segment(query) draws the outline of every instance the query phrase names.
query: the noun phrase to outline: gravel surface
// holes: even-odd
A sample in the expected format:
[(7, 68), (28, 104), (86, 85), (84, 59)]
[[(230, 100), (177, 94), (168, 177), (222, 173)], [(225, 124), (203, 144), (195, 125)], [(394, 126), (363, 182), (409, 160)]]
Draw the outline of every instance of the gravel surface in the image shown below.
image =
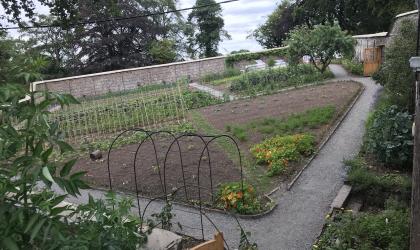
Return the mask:
[[(282, 194), (273, 193), (272, 198), (278, 203), (278, 207), (270, 214), (258, 219), (239, 219), (245, 230), (251, 232), (251, 240), (257, 243), (260, 250), (269, 250), (310, 249), (320, 232), (322, 228), (331, 203), (344, 182), (346, 171), (342, 161), (356, 155), (360, 148), (365, 129), (364, 124), (375, 101), (380, 88), (371, 78), (351, 78), (342, 67), (337, 65), (331, 65), (330, 67), (337, 80), (352, 80), (362, 83), (366, 88), (358, 101), (336, 132), (304, 172), (290, 191)], [(201, 230), (193, 229), (189, 227), (200, 228), (200, 217), (195, 210), (187, 207), (175, 205), (173, 210), (176, 215), (173, 222), (174, 230), (196, 237), (201, 237)], [(227, 215), (216, 212), (207, 212), (208, 216), (223, 233), (231, 249), (237, 248), (240, 236), (237, 224), (233, 218)], [(88, 192), (96, 197), (100, 197), (104, 194), (99, 191), (84, 191), (82, 197), (69, 199), (68, 202), (79, 203), (86, 202)], [(204, 234), (207, 239), (212, 238), (215, 231), (214, 227), (203, 217), (205, 230)], [(156, 202), (149, 207), (147, 211), (159, 211), (162, 203)], [(144, 209), (145, 201), (141, 200), (140, 206)], [(182, 231), (177, 225), (177, 221), (182, 224)]]

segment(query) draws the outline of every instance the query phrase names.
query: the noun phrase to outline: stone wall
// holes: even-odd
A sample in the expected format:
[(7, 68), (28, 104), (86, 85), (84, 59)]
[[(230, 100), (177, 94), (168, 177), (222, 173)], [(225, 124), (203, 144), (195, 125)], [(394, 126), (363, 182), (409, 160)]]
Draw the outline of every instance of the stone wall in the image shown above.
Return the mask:
[(113, 71), (85, 75), (58, 79), (42, 81), (32, 83), (32, 89), (39, 90), (48, 90), (53, 92), (68, 93), (76, 97), (94, 96), (101, 95), (111, 92), (115, 92), (134, 89), (138, 87), (153, 84), (174, 82), (180, 79), (187, 78), (193, 80), (197, 80), (200, 76), (211, 73), (216, 73), (224, 71), (225, 67), (225, 56), (211, 58), (152, 66)]

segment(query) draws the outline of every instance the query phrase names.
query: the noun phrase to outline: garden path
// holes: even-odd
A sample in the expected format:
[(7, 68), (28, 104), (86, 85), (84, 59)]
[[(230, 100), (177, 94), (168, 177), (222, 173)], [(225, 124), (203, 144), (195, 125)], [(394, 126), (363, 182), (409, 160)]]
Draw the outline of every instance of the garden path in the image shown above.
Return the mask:
[[(344, 182), (346, 174), (346, 169), (342, 162), (346, 158), (350, 158), (358, 153), (365, 130), (365, 122), (381, 88), (370, 78), (351, 77), (340, 65), (331, 65), (330, 68), (337, 80), (352, 80), (360, 82), (365, 86), (365, 90), (348, 115), (331, 138), (321, 150), (319, 154), (302, 174), (290, 191), (281, 194), (276, 192), (271, 196), (278, 204), (277, 208), (271, 213), (258, 219), (239, 219), (245, 230), (251, 232), (251, 240), (256, 242), (261, 250), (269, 250), (310, 249), (320, 232), (322, 228), (331, 203)], [(201, 237), (201, 231), (190, 227), (199, 228), (200, 218), (196, 213), (194, 209), (174, 204), (173, 211), (176, 216), (173, 220), (174, 230), (192, 236)], [(208, 216), (218, 227), (223, 233), (231, 249), (237, 248), (240, 236), (237, 224), (232, 217), (218, 212), (207, 212)], [(102, 191), (89, 190), (83, 192), (81, 197), (68, 199), (69, 202), (78, 203), (86, 202), (88, 193), (98, 198), (104, 196)], [(206, 238), (211, 238), (215, 231), (213, 226), (209, 222), (204, 221), (205, 234)], [(162, 204), (161, 202), (152, 203), (148, 211), (160, 211)], [(176, 225), (179, 221), (183, 226), (182, 230)], [(144, 208), (145, 200), (141, 200), (141, 207)]]
[[(207, 93), (219, 99), (222, 99), (222, 101), (225, 97), (225, 93), (221, 91), (215, 89), (208, 86), (202, 85), (198, 83), (190, 83), (189, 86), (191, 87)], [(237, 99), (237, 97), (233, 95), (229, 95), (230, 102)]]

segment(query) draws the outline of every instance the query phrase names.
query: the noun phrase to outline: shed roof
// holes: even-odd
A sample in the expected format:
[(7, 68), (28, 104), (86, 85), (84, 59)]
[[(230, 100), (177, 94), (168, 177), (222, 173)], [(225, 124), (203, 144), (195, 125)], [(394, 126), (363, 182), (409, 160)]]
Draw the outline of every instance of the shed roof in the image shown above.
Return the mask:
[(353, 36), (353, 38), (359, 39), (370, 38), (385, 37), (388, 35), (388, 32), (379, 32), (381, 33), (367, 34)]

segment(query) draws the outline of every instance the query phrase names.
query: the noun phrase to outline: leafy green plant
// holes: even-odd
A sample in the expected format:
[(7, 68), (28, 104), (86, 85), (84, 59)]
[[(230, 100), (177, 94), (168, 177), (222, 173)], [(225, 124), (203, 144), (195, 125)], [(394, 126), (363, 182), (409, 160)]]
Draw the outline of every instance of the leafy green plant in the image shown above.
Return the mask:
[(187, 109), (195, 109), (207, 106), (209, 106), (222, 103), (225, 101), (217, 98), (216, 98), (209, 94), (201, 91), (191, 91), (187, 90), (182, 93), (183, 99), (185, 103)]
[(367, 163), (361, 158), (356, 158), (352, 160), (345, 161), (345, 164), (350, 167), (348, 174), (348, 181), (353, 185), (353, 192), (363, 194), (366, 198), (366, 204), (381, 208), (383, 207), (387, 198), (392, 195), (400, 197), (403, 202), (409, 203), (411, 196), (411, 182), (409, 177), (398, 174), (388, 173), (377, 173), (369, 169)]
[[(138, 227), (138, 222), (127, 217), (132, 203), (127, 201), (117, 202), (108, 196), (112, 209), (104, 203), (91, 198), (87, 206), (75, 207), (62, 203), (68, 195), (79, 195), (81, 190), (89, 187), (81, 180), (85, 172), (75, 172), (71, 170), (77, 159), (73, 159), (62, 164), (52, 159), (53, 154), (64, 156), (73, 151), (72, 147), (64, 141), (64, 136), (56, 122), (50, 122), (48, 108), (55, 104), (63, 106), (78, 102), (72, 96), (37, 92), (28, 93), (20, 87), (5, 85), (0, 87), (0, 221), (0, 233), (2, 237), (0, 244), (1, 249), (65, 249), (118, 248), (125, 249), (125, 246), (140, 246), (144, 241), (147, 234), (139, 235), (133, 229)], [(59, 196), (48, 190), (54, 183), (63, 190), (64, 194)], [(26, 95), (30, 96), (29, 100), (25, 102), (19, 101)], [(91, 220), (92, 216), (96, 219)]]
[(169, 230), (171, 230), (172, 226), (172, 222), (171, 221), (174, 216), (175, 216), (172, 212), (172, 201), (170, 200), (166, 200), (165, 205), (160, 213), (155, 213), (150, 216), (154, 217), (157, 222), (161, 225), (162, 229)]
[(248, 138), (246, 130), (244, 128), (236, 126), (233, 126), (231, 130), (232, 134), (241, 141), (246, 141)]
[(267, 61), (267, 66), (270, 68), (274, 67), (276, 63), (274, 59), (275, 58), (270, 57)]
[(239, 69), (228, 67), (223, 72), (219, 73), (206, 74), (200, 78), (200, 81), (204, 83), (210, 83), (216, 80), (224, 79), (225, 78), (229, 78), (237, 76), (241, 74), (241, 72)]
[(257, 93), (260, 92), (269, 92), (288, 87), (301, 85), (312, 82), (321, 81), (332, 76), (330, 73), (322, 74), (317, 71), (313, 66), (303, 64), (296, 67), (279, 68), (266, 70), (253, 71), (243, 74), (240, 78), (232, 80), (230, 90), (234, 92), (243, 92), (249, 94), (253, 92)]
[(227, 67), (233, 67), (235, 63), (242, 61), (247, 61), (256, 60), (260, 59), (264, 57), (285, 57), (287, 53), (287, 48), (285, 47), (281, 47), (283, 48), (278, 48), (266, 50), (260, 52), (244, 53), (232, 54), (228, 56), (225, 60), (225, 63)]
[(147, 233), (141, 231), (139, 218), (131, 214), (131, 209), (133, 206), (133, 200), (126, 198), (118, 198), (114, 193), (110, 192), (105, 195), (105, 200), (96, 200), (90, 195), (87, 205), (80, 205), (72, 215), (75, 219), (74, 224), (70, 224), (77, 235), (77, 240), (89, 249), (100, 249), (104, 248), (115, 249), (135, 249), (140, 245), (144, 244), (147, 240)]
[(353, 59), (354, 60), (347, 59), (343, 59), (340, 61), (342, 65), (346, 70), (355, 75), (362, 76), (363, 76), (364, 73), (363, 64), (358, 62)]
[(361, 213), (357, 215), (347, 212), (342, 212), (333, 220), (328, 221), (326, 229), (312, 249), (317, 250), (323, 249), (327, 250), (356, 249), (409, 249), (409, 212), (408, 208), (399, 206), (394, 202), (388, 202), (386, 210), (376, 213)]
[(226, 210), (232, 210), (241, 214), (251, 214), (259, 212), (262, 210), (262, 205), (259, 200), (256, 194), (255, 188), (251, 185), (246, 183), (236, 182), (232, 182), (221, 185), (218, 191), (217, 198), (218, 203)]
[(270, 176), (278, 175), (284, 172), (289, 166), (289, 162), (293, 161), (297, 161), (301, 156), (307, 156), (311, 155), (314, 151), (315, 138), (311, 135), (305, 134), (296, 134), (298, 135), (284, 136), (277, 136), (266, 140), (262, 143), (256, 145), (251, 148), (251, 152), (256, 159), (258, 164), (268, 164), (268, 170), (267, 174)]
[(396, 105), (380, 109), (374, 112), (367, 125), (367, 132), (365, 138), (364, 148), (366, 152), (374, 154), (378, 160), (388, 165), (396, 166), (409, 169), (412, 164), (412, 160), (413, 140), (411, 132), (412, 124), (412, 116), (398, 108)]

